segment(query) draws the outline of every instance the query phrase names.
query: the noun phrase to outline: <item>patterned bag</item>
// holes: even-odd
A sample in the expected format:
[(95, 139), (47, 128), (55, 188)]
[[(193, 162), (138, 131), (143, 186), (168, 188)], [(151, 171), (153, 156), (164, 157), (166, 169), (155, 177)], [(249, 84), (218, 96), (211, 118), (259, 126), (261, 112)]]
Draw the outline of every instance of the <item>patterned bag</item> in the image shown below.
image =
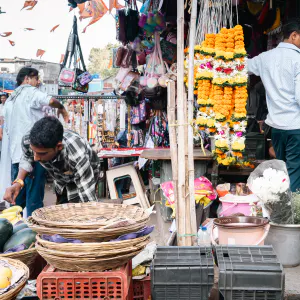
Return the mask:
[(62, 69), (59, 75), (58, 82), (59, 86), (67, 87), (71, 87), (73, 84), (75, 80), (76, 76), (75, 71), (69, 68), (62, 68)]
[(145, 121), (146, 119), (146, 103), (144, 99), (138, 106), (132, 106), (131, 109), (130, 113), (131, 113), (130, 119), (130, 123), (133, 125), (135, 125)]
[(80, 85), (84, 86), (86, 85), (93, 80), (93, 79), (90, 73), (86, 71), (84, 72), (80, 75), (77, 78), (78, 82), (79, 80)]

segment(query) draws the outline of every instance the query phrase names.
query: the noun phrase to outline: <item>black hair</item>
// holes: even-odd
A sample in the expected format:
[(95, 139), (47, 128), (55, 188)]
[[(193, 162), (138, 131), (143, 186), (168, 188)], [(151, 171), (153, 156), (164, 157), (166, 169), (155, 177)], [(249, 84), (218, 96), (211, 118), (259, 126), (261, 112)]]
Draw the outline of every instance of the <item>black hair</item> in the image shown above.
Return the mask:
[(26, 76), (30, 77), (31, 78), (37, 76), (38, 76), (39, 72), (35, 68), (27, 67), (23, 67), (19, 72), (16, 79), (17, 83), (17, 87), (18, 87), (23, 83)]
[(35, 123), (30, 132), (29, 138), (30, 142), (30, 144), (36, 147), (47, 148), (55, 148), (59, 142), (63, 141), (63, 135), (64, 131), (63, 126), (59, 120), (57, 118), (53, 117), (45, 117)]
[(295, 31), (300, 34), (300, 18), (292, 18), (288, 20), (287, 21), (283, 26), (283, 31), (284, 39), (289, 39), (290, 35)]

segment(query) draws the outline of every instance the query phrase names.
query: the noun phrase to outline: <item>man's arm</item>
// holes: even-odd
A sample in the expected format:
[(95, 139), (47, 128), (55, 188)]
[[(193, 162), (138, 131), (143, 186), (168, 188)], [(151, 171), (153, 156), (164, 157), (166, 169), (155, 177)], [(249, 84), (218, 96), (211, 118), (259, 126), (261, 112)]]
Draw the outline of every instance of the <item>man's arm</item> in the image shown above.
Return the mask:
[(37, 89), (34, 92), (32, 102), (32, 107), (36, 109), (41, 109), (45, 106), (50, 106), (50, 107), (58, 109), (57, 113), (58, 117), (61, 115), (63, 116), (65, 122), (69, 123), (69, 119), (68, 114), (64, 106), (56, 99)]
[(19, 179), (19, 182), (15, 182), (12, 186), (6, 189), (3, 199), (11, 203), (11, 204), (15, 204), (15, 201), (20, 192), (24, 185), (24, 182), (28, 173), (32, 172), (34, 159), (33, 154), (30, 150), (30, 145), (29, 141), (28, 136), (25, 136), (22, 141), (22, 145), (23, 155), (20, 162), (19, 167), (19, 171), (18, 175), (16, 179), (14, 180)]
[(260, 76), (260, 63), (261, 65), (260, 55), (253, 58), (247, 60), (247, 66), (249, 75), (253, 75)]
[(63, 117), (65, 122), (68, 123), (69, 121), (69, 117), (67, 112), (64, 106), (64, 105), (61, 104), (57, 99), (53, 98), (52, 97), (49, 103), (49, 106), (53, 108), (57, 108), (58, 109), (57, 114), (59, 118), (59, 115), (63, 115), (61, 116)]

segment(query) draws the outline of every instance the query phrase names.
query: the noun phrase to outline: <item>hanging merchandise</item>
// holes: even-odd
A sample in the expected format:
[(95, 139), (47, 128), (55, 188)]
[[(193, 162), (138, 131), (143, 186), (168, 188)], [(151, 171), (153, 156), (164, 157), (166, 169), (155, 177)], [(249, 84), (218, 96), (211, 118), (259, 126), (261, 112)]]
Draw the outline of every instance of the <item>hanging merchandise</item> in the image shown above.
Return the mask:
[[(88, 91), (88, 83), (92, 81), (92, 76), (87, 72), (80, 44), (78, 33), (77, 24), (77, 19), (74, 15), (73, 27), (69, 37), (68, 42), (67, 48), (65, 53), (61, 71), (59, 77), (58, 82), (60, 86), (68, 87), (72, 87), (73, 90), (85, 93), (89, 92)], [(73, 66), (71, 65), (73, 61)], [(68, 67), (65, 66), (68, 64)]]
[[(150, 124), (149, 131), (147, 139), (150, 138), (153, 142), (156, 148), (157, 147), (168, 147), (170, 146), (169, 141), (169, 137), (168, 122), (166, 113), (161, 111), (156, 111), (155, 110), (154, 115), (151, 119)], [(144, 141), (148, 142), (146, 139)]]
[(216, 33), (220, 32), (221, 28), (230, 26), (228, 27), (233, 28), (233, 9), (232, 11), (233, 4), (233, 0), (204, 0), (200, 2), (200, 7), (199, 11), (197, 27), (196, 32), (196, 41), (195, 39), (196, 44), (200, 44), (204, 41), (206, 33), (216, 34)]
[(130, 122), (132, 125), (136, 125), (141, 123), (145, 121), (147, 116), (146, 111), (146, 102), (147, 101), (143, 100), (138, 104), (140, 105), (135, 106), (131, 106), (130, 118)]
[(198, 112), (195, 126), (196, 130), (205, 130), (209, 135), (214, 135), (215, 149), (214, 153), (218, 163), (225, 166), (232, 165), (240, 165), (249, 166), (249, 163), (243, 160), (243, 153), (245, 150), (245, 135), (247, 123), (246, 118), (246, 105), (248, 96), (247, 89), (247, 83), (248, 77), (247, 73), (246, 56), (243, 31), (242, 26), (238, 25), (230, 29), (222, 28), (218, 34), (206, 34), (205, 39), (200, 46), (195, 46), (195, 93), (198, 97), (197, 102), (200, 107)]
[(138, 35), (139, 31), (139, 25), (138, 27), (139, 19), (139, 14), (136, 2), (136, 0), (132, 0), (130, 1), (126, 1), (126, 8), (117, 10), (116, 15), (116, 33), (117, 31), (116, 39), (125, 45), (129, 42), (133, 42)]

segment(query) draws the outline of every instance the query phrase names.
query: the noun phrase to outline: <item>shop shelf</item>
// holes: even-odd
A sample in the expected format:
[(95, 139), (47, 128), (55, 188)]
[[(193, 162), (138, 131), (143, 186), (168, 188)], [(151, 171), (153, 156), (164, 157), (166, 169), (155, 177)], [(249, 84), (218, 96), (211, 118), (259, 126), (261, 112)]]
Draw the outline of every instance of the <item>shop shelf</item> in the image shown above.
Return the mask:
[(124, 266), (111, 271), (99, 272), (69, 272), (61, 271), (49, 265), (46, 266), (43, 271), (38, 277), (37, 282), (37, 294), (40, 300), (48, 300), (53, 299), (57, 300), (64, 299), (74, 299), (78, 300), (95, 299), (106, 299), (115, 300), (117, 299), (132, 300), (132, 287), (131, 283), (132, 279), (132, 270), (131, 263), (129, 263)]
[(209, 247), (158, 247), (156, 254), (151, 266), (151, 279), (152, 299), (157, 300), (171, 300), (182, 299), (186, 300), (199, 299), (204, 300), (208, 299), (212, 287), (214, 283), (214, 265), (212, 253), (212, 249)]
[(272, 246), (255, 246), (251, 247), (231, 246), (216, 246), (216, 252), (217, 262), (219, 269), (219, 289), (225, 300), (245, 299), (270, 300), (281, 300), (284, 293), (284, 287), (285, 277), (282, 265), (279, 262)]
[(136, 300), (150, 300), (151, 298), (151, 281), (150, 276), (147, 276), (147, 277), (141, 280), (133, 280), (133, 299)]

